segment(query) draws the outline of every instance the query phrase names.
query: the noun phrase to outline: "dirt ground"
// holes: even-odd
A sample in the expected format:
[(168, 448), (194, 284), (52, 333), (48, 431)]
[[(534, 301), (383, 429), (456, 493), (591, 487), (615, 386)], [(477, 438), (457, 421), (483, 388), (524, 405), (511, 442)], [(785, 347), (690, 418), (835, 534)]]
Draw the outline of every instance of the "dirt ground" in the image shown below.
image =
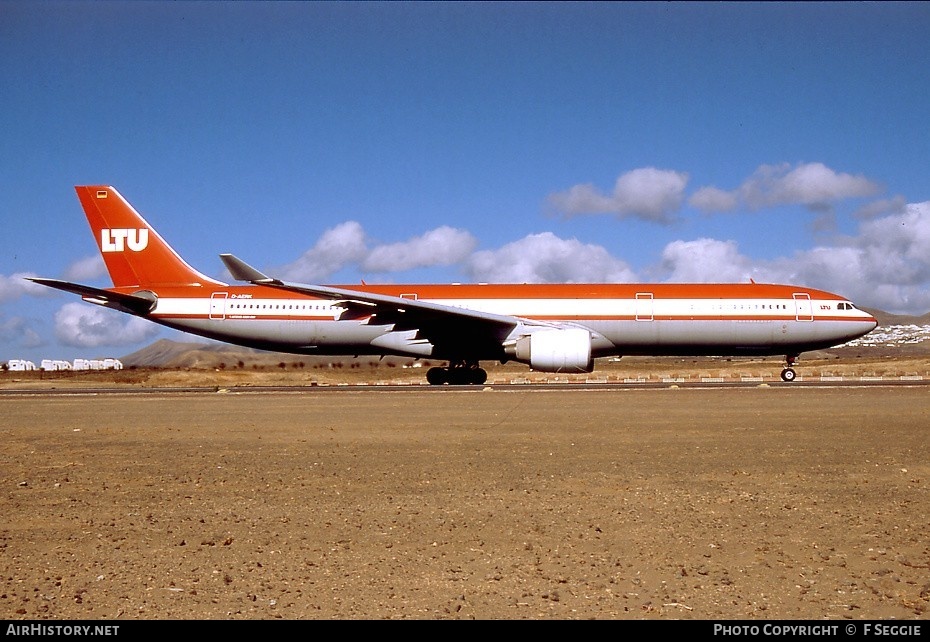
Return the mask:
[(409, 390), (376, 392), (323, 388), (294, 393), (224, 392), (180, 394), (0, 395), (0, 480), (3, 521), (0, 527), (0, 618), (11, 619), (410, 618), (557, 619), (927, 619), (930, 614), (930, 395), (926, 386), (816, 388), (763, 385), (736, 389), (619, 389), (596, 391)]

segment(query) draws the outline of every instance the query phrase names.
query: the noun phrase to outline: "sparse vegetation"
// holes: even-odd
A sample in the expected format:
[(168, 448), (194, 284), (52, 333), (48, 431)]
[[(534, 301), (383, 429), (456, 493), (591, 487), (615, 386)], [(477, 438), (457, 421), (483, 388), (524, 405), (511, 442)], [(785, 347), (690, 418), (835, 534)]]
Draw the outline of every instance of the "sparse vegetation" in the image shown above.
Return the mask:
[[(203, 362), (195, 366), (148, 367), (131, 366), (121, 371), (51, 372), (0, 372), (0, 387), (88, 387), (127, 386), (163, 387), (295, 386), (393, 383), (398, 384), (425, 385), (425, 374), (430, 366), (443, 363), (387, 358), (379, 362), (368, 359), (351, 359), (340, 361), (320, 357), (304, 363), (314, 372), (311, 379), (298, 362), (282, 361), (244, 364), (239, 368), (221, 368), (219, 362)], [(747, 378), (778, 382), (783, 362), (777, 357), (758, 359), (668, 358), (631, 357), (618, 360), (600, 360), (592, 374), (559, 374), (535, 372), (519, 363), (497, 364), (489, 362), (481, 364), (488, 370), (488, 383), (531, 382), (589, 382), (620, 383), (628, 381), (657, 383), (666, 380), (700, 382), (702, 378), (722, 378), (731, 382)], [(841, 377), (921, 377), (930, 380), (930, 354), (892, 358), (851, 353), (840, 356), (829, 354), (801, 360), (796, 366), (800, 378)]]

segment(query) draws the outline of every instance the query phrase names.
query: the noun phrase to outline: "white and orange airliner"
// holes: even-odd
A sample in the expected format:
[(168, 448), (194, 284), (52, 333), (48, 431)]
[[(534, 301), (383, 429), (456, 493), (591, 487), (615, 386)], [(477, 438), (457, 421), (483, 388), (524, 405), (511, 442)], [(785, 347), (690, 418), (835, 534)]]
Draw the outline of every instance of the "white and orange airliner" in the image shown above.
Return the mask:
[(429, 368), (426, 379), (432, 384), (482, 384), (487, 379), (479, 361), (516, 361), (545, 372), (591, 372), (596, 358), (628, 355), (683, 356), (785, 355), (784, 381), (795, 380), (794, 362), (802, 352), (839, 345), (873, 331), (877, 320), (841, 296), (806, 287), (754, 283), (728, 284), (545, 284), (355, 285), (329, 286), (292, 283), (269, 277), (230, 254), (220, 255), (233, 278), (248, 284), (227, 284), (204, 275), (187, 264), (112, 186), (76, 186), (76, 191), (115, 287), (102, 289), (54, 279), (32, 278), (37, 283), (80, 295), (88, 302), (119, 310), (178, 330), (234, 344), (274, 351), (313, 355), (394, 355), (447, 361), (449, 366)]

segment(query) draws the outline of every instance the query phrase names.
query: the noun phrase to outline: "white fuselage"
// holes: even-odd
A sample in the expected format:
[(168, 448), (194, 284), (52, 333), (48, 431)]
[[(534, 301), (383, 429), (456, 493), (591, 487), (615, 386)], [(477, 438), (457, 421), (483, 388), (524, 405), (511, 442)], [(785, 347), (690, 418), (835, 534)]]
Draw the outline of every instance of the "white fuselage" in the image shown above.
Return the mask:
[[(626, 297), (562, 298), (518, 296), (455, 297), (420, 299), (450, 307), (514, 316), (540, 325), (555, 324), (586, 328), (592, 333), (592, 353), (597, 357), (616, 355), (688, 355), (793, 354), (840, 344), (869, 332), (877, 325), (873, 317), (839, 298), (818, 298), (818, 291), (800, 291), (772, 296), (670, 298), (643, 288)], [(216, 290), (205, 296), (160, 297), (150, 317), (153, 321), (212, 338), (279, 351), (313, 354), (403, 354), (444, 357), (423, 350), (385, 349), (376, 339), (396, 330), (395, 324), (356, 314), (336, 301), (288, 294), (266, 288), (244, 286)], [(535, 325), (516, 325), (504, 342), (534, 330)], [(416, 296), (417, 286), (396, 286), (399, 295)], [(496, 359), (500, 354), (482, 354), (481, 359)], [(443, 288), (454, 293), (455, 285)]]

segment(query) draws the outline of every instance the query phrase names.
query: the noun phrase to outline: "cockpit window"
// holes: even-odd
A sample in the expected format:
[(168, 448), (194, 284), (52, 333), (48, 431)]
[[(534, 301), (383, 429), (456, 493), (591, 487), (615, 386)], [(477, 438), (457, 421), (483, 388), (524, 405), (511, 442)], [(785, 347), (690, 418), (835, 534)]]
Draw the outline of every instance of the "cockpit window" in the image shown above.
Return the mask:
[(842, 302), (838, 304), (838, 309), (841, 310), (854, 310), (855, 306), (851, 303), (847, 302)]

